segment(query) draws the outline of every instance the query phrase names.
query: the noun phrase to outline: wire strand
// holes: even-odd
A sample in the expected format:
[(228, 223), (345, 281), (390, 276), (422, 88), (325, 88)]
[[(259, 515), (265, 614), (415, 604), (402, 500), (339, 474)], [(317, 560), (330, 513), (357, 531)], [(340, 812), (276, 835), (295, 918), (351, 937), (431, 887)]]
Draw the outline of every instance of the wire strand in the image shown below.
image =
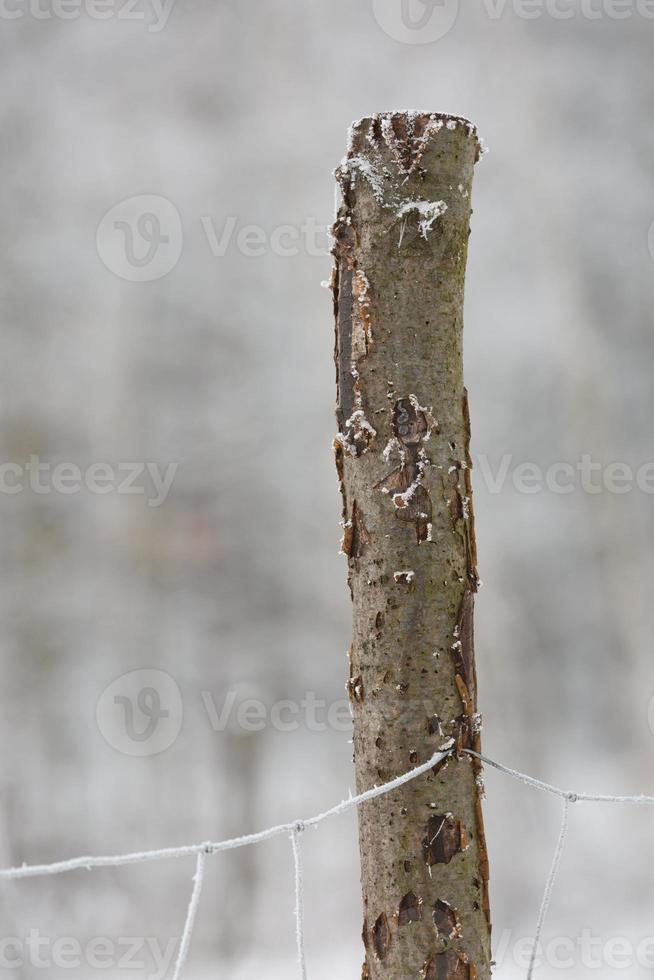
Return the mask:
[(448, 742), (425, 763), (383, 785), (374, 787), (358, 796), (350, 797), (328, 810), (309, 819), (277, 825), (260, 832), (224, 841), (109, 856), (92, 857), (88, 856), (42, 865), (26, 865), (0, 870), (0, 879), (12, 879), (60, 874), (75, 870), (119, 866), (207, 853), (215, 853), (260, 843), (282, 835), (288, 836), (299, 823), (307, 827), (315, 827), (324, 821), (393, 791), (428, 772), (445, 759), (452, 751), (452, 745)]
[(181, 940), (172, 980), (180, 980), (188, 955), (196, 916), (200, 900), (204, 878), (204, 870), (207, 851), (198, 852), (196, 864), (196, 871), (193, 880), (194, 884), (188, 908)]
[(565, 790), (498, 763), (483, 755), (472, 750), (464, 750), (465, 753), (478, 759), (487, 765), (518, 780), (526, 785), (574, 802), (586, 802), (609, 803), (641, 805), (654, 805), (654, 796), (638, 795), (604, 795), (590, 794)]
[(305, 825), (298, 823), (294, 828), (291, 835), (291, 840), (294, 860), (295, 878), (295, 901), (296, 937), (301, 980), (307, 980), (307, 973), (305, 947), (304, 922), (304, 880), (301, 841), (301, 836), (306, 830)]
[(569, 808), (572, 801), (567, 795), (563, 803), (563, 810), (561, 826), (553, 859), (542, 900), (538, 918), (533, 947), (531, 954), (527, 976), (527, 980), (531, 980), (535, 969), (538, 950), (546, 917), (550, 907), (553, 889), (559, 870), (565, 842), (568, 830)]

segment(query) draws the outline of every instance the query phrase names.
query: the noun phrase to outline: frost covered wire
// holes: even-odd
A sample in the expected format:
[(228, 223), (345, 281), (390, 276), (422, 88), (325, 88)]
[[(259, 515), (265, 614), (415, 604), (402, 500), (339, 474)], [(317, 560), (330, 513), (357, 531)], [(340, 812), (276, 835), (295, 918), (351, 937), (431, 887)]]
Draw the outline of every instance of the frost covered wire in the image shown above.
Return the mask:
[(282, 835), (289, 836), (300, 823), (307, 828), (317, 826), (324, 821), (390, 792), (429, 772), (452, 752), (451, 740), (432, 756), (429, 761), (385, 784), (377, 786), (357, 796), (352, 796), (326, 811), (309, 819), (278, 825), (257, 833), (218, 842), (213, 842), (110, 856), (88, 856), (42, 865), (26, 865), (0, 870), (0, 879), (13, 879), (58, 874), (79, 869), (90, 870), (97, 867), (118, 866), (196, 855), (201, 853), (210, 854), (260, 843)]
[[(88, 856), (42, 865), (25, 865), (0, 870), (0, 880), (54, 875), (76, 870), (127, 865), (190, 856), (196, 856), (194, 883), (174, 972), (173, 980), (180, 980), (187, 959), (200, 900), (207, 857), (219, 852), (257, 844), (283, 835), (291, 838), (294, 859), (296, 936), (301, 980), (307, 980), (304, 931), (303, 866), (300, 842), (301, 835), (310, 827), (316, 828), (324, 821), (398, 789), (430, 771), (455, 751), (454, 742), (450, 739), (426, 762), (389, 782), (347, 799), (322, 813), (308, 819), (274, 826), (261, 832), (219, 842), (211, 842), (110, 856)], [(567, 791), (505, 766), (474, 751), (463, 749), (465, 753), (533, 788), (557, 796), (564, 801), (562, 823), (552, 864), (547, 880), (539, 914), (527, 980), (532, 980), (538, 945), (550, 905), (567, 835), (570, 803), (579, 802), (637, 804), (654, 805), (654, 796), (637, 795), (631, 796), (597, 795)]]
[(570, 804), (578, 802), (609, 803), (640, 805), (654, 805), (654, 797), (640, 794), (631, 796), (590, 794), (568, 791), (505, 766), (471, 750), (464, 750), (468, 755), (473, 756), (489, 766), (531, 787), (563, 799), (563, 810), (561, 826), (553, 859), (546, 883), (537, 923), (526, 980), (532, 980), (536, 966), (539, 945), (545, 921), (551, 902), (553, 890), (560, 866), (568, 829)]
[(470, 750), (463, 750), (468, 754), (477, 758), (485, 764), (528, 785), (572, 802), (587, 802), (654, 805), (654, 796), (647, 796), (642, 794), (625, 796), (619, 795), (599, 795), (568, 791), (542, 781), (500, 764), (481, 754)]
[(561, 827), (550, 871), (547, 879), (539, 914), (527, 975), (527, 980), (531, 980), (535, 969), (538, 950), (544, 924), (551, 902), (553, 889), (559, 869), (568, 829), (569, 807), (575, 796), (566, 795), (563, 802), (563, 811)]
[(321, 814), (305, 820), (276, 826), (258, 833), (220, 842), (214, 842), (104, 857), (81, 857), (45, 865), (28, 865), (0, 870), (0, 879), (15, 879), (59, 874), (74, 870), (126, 865), (195, 855), (197, 860), (193, 888), (174, 972), (173, 980), (180, 980), (187, 958), (202, 890), (206, 857), (218, 852), (255, 844), (283, 835), (291, 835), (295, 868), (296, 934), (301, 980), (307, 980), (304, 933), (303, 896), (303, 872), (300, 837), (309, 827), (316, 827), (324, 821), (393, 791), (428, 772), (450, 755), (454, 744), (451, 739), (425, 763), (387, 783), (345, 800)]
[(196, 871), (193, 880), (194, 884), (188, 908), (183, 932), (173, 975), (173, 980), (179, 980), (187, 959), (196, 916), (201, 895), (204, 877), (204, 870), (206, 855), (211, 852), (208, 846), (197, 854)]
[(301, 980), (307, 980), (307, 976), (304, 931), (304, 879), (301, 846), (301, 835), (306, 831), (305, 824), (299, 823), (294, 827), (291, 837), (294, 861), (295, 875), (295, 905), (296, 927), (296, 937)]

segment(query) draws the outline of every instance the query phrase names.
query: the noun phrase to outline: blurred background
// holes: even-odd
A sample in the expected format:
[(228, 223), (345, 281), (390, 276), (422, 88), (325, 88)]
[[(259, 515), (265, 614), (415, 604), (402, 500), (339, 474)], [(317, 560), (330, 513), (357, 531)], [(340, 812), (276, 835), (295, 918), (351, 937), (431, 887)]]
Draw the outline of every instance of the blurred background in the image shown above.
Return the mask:
[[(332, 170), (343, 156), (350, 120), (376, 110), (413, 108), (461, 113), (476, 122), (491, 151), (477, 168), (467, 284), (466, 375), (471, 400), (479, 556), (484, 586), (477, 601), (477, 655), (486, 753), (543, 779), (588, 792), (654, 793), (652, 539), (654, 530), (652, 160), (654, 10), (643, 0), (463, 4), (431, 1), (252, 0), (5, 0), (1, 17), (0, 520), (2, 528), (0, 866), (219, 839), (321, 811), (344, 797), (354, 782), (344, 689), (351, 612), (339, 542), (340, 501), (332, 457), (334, 370), (327, 234), (334, 207)], [(6, 977), (136, 977), (164, 980), (182, 927), (194, 868), (185, 860), (0, 884), (0, 972)], [(578, 804), (547, 927), (541, 976), (654, 975), (651, 810)], [(295, 976), (291, 846), (283, 839), (211, 859), (186, 976), (279, 980)], [(486, 803), (497, 976), (521, 977), (559, 824), (559, 803), (488, 770)], [(306, 837), (308, 957), (312, 980), (358, 977), (362, 958), (356, 820), (348, 814)]]

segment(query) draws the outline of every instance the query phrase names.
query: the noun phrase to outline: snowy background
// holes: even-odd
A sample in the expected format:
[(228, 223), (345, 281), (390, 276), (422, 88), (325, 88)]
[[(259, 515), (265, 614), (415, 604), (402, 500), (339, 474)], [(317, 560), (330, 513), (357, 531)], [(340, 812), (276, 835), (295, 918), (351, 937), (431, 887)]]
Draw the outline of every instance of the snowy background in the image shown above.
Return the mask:
[[(589, 792), (654, 792), (652, 604), (654, 497), (634, 482), (618, 494), (612, 462), (638, 469), (652, 461), (654, 264), (647, 238), (654, 218), (652, 22), (645, 4), (572, 3), (568, 19), (489, 0), (458, 10), (415, 4), (413, 29), (402, 27), (397, 0), (179, 0), (169, 9), (110, 0), (107, 7), (7, 0), (0, 12), (1, 307), (2, 492), (0, 865), (220, 839), (319, 811), (341, 799), (352, 783), (351, 750), (341, 711), (351, 621), (344, 560), (338, 555), (340, 504), (331, 450), (334, 421), (333, 331), (325, 234), (333, 212), (333, 177), (352, 118), (389, 107), (446, 110), (474, 119), (491, 149), (476, 173), (466, 312), (466, 375), (472, 411), (475, 484), (482, 591), (477, 605), (477, 648), (486, 753), (547, 780)], [(138, 977), (161, 980), (188, 903), (193, 866), (183, 861), (0, 885), (0, 972), (8, 977)], [(580, 805), (572, 811), (571, 836), (545, 937), (560, 941), (539, 976), (612, 977), (654, 974), (652, 812)], [(211, 859), (187, 976), (275, 980), (295, 977), (291, 849), (284, 839)], [(519, 978), (560, 821), (557, 802), (489, 771), (487, 806), (495, 944), (501, 979)], [(358, 977), (361, 959), (356, 820), (349, 814), (306, 838), (308, 954), (312, 980)], [(112, 714), (108, 686), (136, 670), (165, 671), (169, 710), (160, 743), (128, 738)], [(569, 494), (543, 486), (525, 494), (520, 463), (577, 465), (586, 454), (598, 465), (591, 493), (576, 476)], [(289, 705), (312, 697), (333, 707), (331, 724), (313, 723), (308, 708), (289, 726)], [(175, 475), (161, 502), (142, 467)], [(62, 463), (84, 474), (79, 492), (62, 492)], [(146, 735), (154, 700), (135, 707), (134, 729)], [(134, 224), (143, 195), (159, 223)], [(105, 463), (105, 493), (87, 475), (94, 463)], [(87, 952), (92, 940), (105, 940), (103, 966)], [(151, 241), (161, 246), (162, 267), (147, 265)], [(82, 958), (62, 955), (67, 938), (83, 945)], [(135, 492), (118, 491), (131, 464)], [(46, 468), (30, 483), (28, 458)], [(130, 677), (109, 690), (130, 697)], [(128, 238), (138, 259), (126, 263)]]

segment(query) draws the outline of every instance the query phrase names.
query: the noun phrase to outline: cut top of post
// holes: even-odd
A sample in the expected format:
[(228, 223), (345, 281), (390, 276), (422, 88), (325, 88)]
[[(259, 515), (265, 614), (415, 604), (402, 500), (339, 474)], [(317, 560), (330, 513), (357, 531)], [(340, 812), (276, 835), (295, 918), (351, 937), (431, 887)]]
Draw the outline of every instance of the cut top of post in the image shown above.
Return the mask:
[(476, 144), (475, 163), (479, 160), (485, 151), (483, 143), (475, 125), (464, 117), (438, 112), (405, 111), (376, 113), (353, 122), (349, 129), (347, 155), (345, 162), (364, 153), (367, 145), (386, 146), (399, 170), (409, 175), (419, 169), (423, 154), (431, 140), (443, 129), (454, 131), (461, 128)]

